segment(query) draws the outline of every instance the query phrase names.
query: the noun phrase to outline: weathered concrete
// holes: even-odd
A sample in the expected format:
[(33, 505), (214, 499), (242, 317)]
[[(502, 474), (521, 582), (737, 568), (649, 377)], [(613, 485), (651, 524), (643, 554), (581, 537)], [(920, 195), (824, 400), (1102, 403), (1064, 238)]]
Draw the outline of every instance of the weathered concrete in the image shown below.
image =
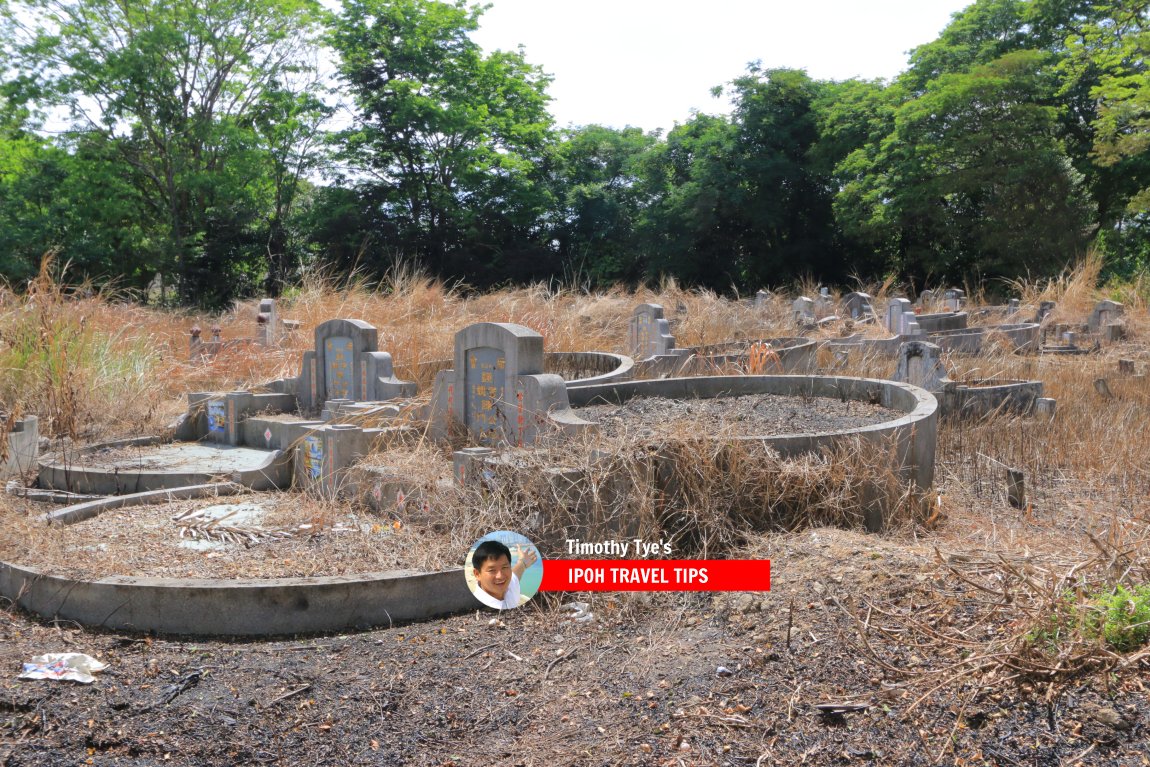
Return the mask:
[(532, 444), (540, 435), (579, 431), (592, 426), (572, 415), (569, 408), (566, 383), (560, 376), (543, 373), (543, 338), (537, 331), (517, 324), (484, 322), (468, 326), (455, 335), (454, 368), (436, 375), (429, 415), (429, 433), (438, 440), (447, 437), (452, 423), (462, 424), (476, 440), (488, 444), (506, 443), (517, 446)]
[[(871, 379), (823, 376), (715, 376), (626, 382), (571, 389), (570, 395), (573, 408), (600, 403), (621, 403), (634, 397), (645, 396), (692, 399), (759, 394), (819, 397), (875, 402), (904, 414), (889, 422), (839, 432), (781, 435), (764, 435), (740, 438), (762, 442), (785, 456), (822, 451), (851, 438), (860, 438), (878, 445), (891, 444), (894, 449), (891, 468), (901, 480), (912, 483), (917, 492), (924, 493), (932, 486), (937, 435), (937, 399), (927, 391), (907, 384)], [(867, 517), (869, 530), (881, 527), (882, 513), (870, 510)]]
[[(625, 355), (602, 352), (545, 352), (543, 356), (543, 373), (559, 375), (566, 381), (568, 387), (573, 386), (602, 383), (617, 380), (628, 380), (633, 376), (636, 364), (632, 358)], [(440, 372), (453, 369), (454, 360), (436, 360), (430, 362), (422, 363), (416, 368), (420, 376), (430, 375), (434, 376)]]
[(173, 579), (120, 576), (88, 580), (51, 575), (41, 570), (8, 562), (0, 562), (0, 594), (24, 609), (50, 619), (54, 618), (112, 630), (200, 636), (267, 636), (338, 631), (383, 626), (482, 608), (468, 588), (461, 569), (434, 573), (399, 571), (346, 576), (252, 580)]
[(975, 418), (998, 412), (1014, 412), (1024, 414), (1032, 412), (1036, 400), (1043, 396), (1043, 383), (1038, 381), (1006, 380), (982, 380), (954, 381), (948, 377), (941, 361), (941, 349), (935, 344), (922, 341), (911, 341), (901, 345), (894, 380), (921, 386), (931, 392), (939, 399), (939, 411), (944, 417)]
[(13, 421), (11, 430), (7, 433), (3, 450), (0, 450), (0, 481), (16, 477), (36, 467), (39, 454), (38, 416), (31, 415)]
[(101, 498), (76, 504), (41, 515), (40, 519), (48, 524), (67, 525), (93, 518), (107, 510), (130, 506), (166, 503), (172, 500), (234, 495), (249, 492), (250, 488), (230, 483), (212, 483)]
[(918, 314), (915, 319), (923, 332), (928, 333), (951, 330), (960, 330), (968, 327), (969, 315), (964, 311), (949, 311), (930, 314)]
[[(817, 344), (814, 340), (800, 337), (768, 338), (760, 341), (738, 341), (700, 347), (693, 350), (693, 355), (685, 360), (678, 373), (682, 375), (713, 375), (724, 369), (735, 368), (754, 374), (802, 374), (813, 372), (817, 364)], [(749, 369), (752, 354), (751, 348), (756, 344), (762, 344), (762, 368), (756, 372)]]
[[(159, 437), (143, 437), (85, 447), (78, 450), (47, 455), (40, 461), (38, 483), (42, 488), (97, 495), (120, 495), (210, 483), (222, 477), (255, 490), (262, 490), (289, 487), (291, 482), (291, 457), (278, 450), (270, 451), (228, 446), (197, 443), (162, 443)], [(100, 452), (129, 447), (139, 449), (138, 453), (107, 464), (99, 464)]]
[(979, 354), (988, 340), (992, 338), (1000, 338), (1007, 342), (1015, 352), (1024, 353), (1036, 351), (1040, 343), (1041, 325), (1037, 323), (1018, 323), (993, 326), (982, 326), (932, 332), (928, 334), (930, 341), (946, 351), (970, 354)]

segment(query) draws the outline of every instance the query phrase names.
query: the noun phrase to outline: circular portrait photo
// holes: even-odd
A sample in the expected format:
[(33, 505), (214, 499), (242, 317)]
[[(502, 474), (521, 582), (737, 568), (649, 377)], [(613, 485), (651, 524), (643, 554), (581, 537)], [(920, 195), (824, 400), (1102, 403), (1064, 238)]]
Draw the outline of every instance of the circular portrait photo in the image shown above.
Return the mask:
[(485, 535), (471, 547), (465, 560), (464, 573), (469, 587), (478, 600), (485, 605), (498, 609), (514, 609), (527, 602), (537, 592), (542, 580), (543, 566), (537, 547), (523, 535), (512, 531), (499, 531)]

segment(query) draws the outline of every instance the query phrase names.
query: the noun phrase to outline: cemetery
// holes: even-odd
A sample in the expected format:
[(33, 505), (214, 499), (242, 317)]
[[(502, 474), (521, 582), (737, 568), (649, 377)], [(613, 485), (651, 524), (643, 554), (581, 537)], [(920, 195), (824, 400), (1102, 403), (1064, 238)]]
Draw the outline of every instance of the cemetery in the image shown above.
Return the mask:
[[(863, 551), (910, 574), (927, 567), (929, 548), (1011, 551), (1011, 539), (1033, 551), (1062, 551), (1067, 529), (1087, 529), (1081, 497), (1126, 497), (1144, 484), (1140, 474), (1091, 469), (1111, 478), (1107, 489), (1091, 480), (1068, 492), (1064, 477), (1081, 459), (1073, 435), (1102, 414), (1129, 429), (1150, 398), (1140, 316), (1109, 300), (1046, 305), (1039, 317), (1036, 300), (985, 306), (948, 290), (941, 301), (856, 292), (807, 301), (776, 291), (742, 303), (702, 294), (591, 297), (501, 318), (480, 299), (429, 331), (392, 325), (371, 296), (339, 317), (320, 307), (292, 306), (299, 325), (273, 343), (244, 342), (180, 360), (190, 382), (142, 434), (93, 428), (90, 438), (43, 437), (36, 415), (10, 421), (7, 524), (0, 529), (0, 596), (37, 619), (132, 635), (280, 642), (279, 637), (414, 631), (475, 615), (476, 602), (459, 572), (457, 544), (491, 529), (525, 530), (546, 556), (560, 556), (567, 540), (669, 540), (678, 556), (772, 556), (781, 584), (759, 600), (713, 595), (692, 608), (745, 641), (785, 646), (786, 620), (819, 637), (831, 615), (795, 616), (786, 601), (826, 587), (826, 567), (896, 600), (896, 582), (874, 573)], [(958, 552), (944, 566), (976, 580), (992, 570), (970, 571)], [(211, 377), (245, 359), (246, 379)], [(219, 324), (241, 326), (251, 315), (239, 308)], [(887, 639), (871, 635), (875, 653), (896, 651)], [(816, 651), (820, 645), (806, 635), (791, 643)], [(1136, 535), (1124, 519), (1113, 534)], [(266, 300), (259, 315), (283, 310)], [(934, 581), (912, 581), (926, 595)], [(833, 541), (825, 555), (813, 541)], [(574, 345), (564, 332), (587, 334)], [(1065, 343), (1081, 353), (1050, 351)]]

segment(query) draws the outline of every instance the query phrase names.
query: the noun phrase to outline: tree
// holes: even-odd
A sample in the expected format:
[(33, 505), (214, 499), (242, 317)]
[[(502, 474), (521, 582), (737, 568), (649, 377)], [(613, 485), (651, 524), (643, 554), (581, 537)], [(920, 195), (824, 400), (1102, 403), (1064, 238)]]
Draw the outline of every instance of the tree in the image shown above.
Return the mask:
[(519, 279), (552, 264), (540, 221), (553, 206), (544, 163), (545, 150), (552, 137), (552, 120), (546, 108), (548, 77), (526, 61), (522, 51), (483, 53), (467, 34), (477, 28), (482, 9), (465, 3), (430, 0), (349, 0), (336, 20), (329, 40), (340, 56), (339, 76), (350, 90), (357, 110), (356, 124), (338, 137), (343, 157), (386, 219), (394, 223), (399, 239), (387, 244), (395, 251), (420, 258), (429, 269), (444, 275), (467, 275), (489, 284), (491, 271)]
[(150, 225), (156, 246), (155, 266), (175, 276), (181, 298), (219, 303), (230, 295), (237, 279), (254, 268), (248, 230), (257, 221), (258, 142), (252, 131), (253, 112), (271, 88), (291, 82), (313, 30), (319, 7), (311, 0), (141, 0), (129, 3), (106, 0), (23, 0), (6, 7), (10, 52), (23, 69), (9, 90), (44, 107), (66, 107), (76, 133), (98, 135), (126, 166), (145, 206), (140, 212)]
[(642, 158), (658, 141), (658, 134), (644, 134), (641, 129), (631, 127), (620, 129), (592, 125), (570, 130), (555, 148), (553, 167), (556, 203), (559, 208), (552, 229), (558, 247), (560, 262), (570, 275), (584, 277), (593, 282), (636, 281), (641, 278), (644, 262), (637, 235), (637, 226), (648, 201), (639, 175)]
[(843, 188), (836, 203), (842, 221), (877, 240), (894, 244), (901, 268), (914, 276), (960, 280), (971, 275), (1012, 277), (1029, 272), (1043, 274), (1059, 269), (1079, 253), (1089, 234), (1089, 210), (1081, 176), (1073, 169), (1058, 140), (1058, 109), (1052, 104), (1055, 88), (1046, 53), (1019, 50), (964, 73), (944, 74), (931, 82), (922, 96), (905, 102), (896, 110), (894, 129), (871, 155), (859, 150), (843, 162), (856, 179)]

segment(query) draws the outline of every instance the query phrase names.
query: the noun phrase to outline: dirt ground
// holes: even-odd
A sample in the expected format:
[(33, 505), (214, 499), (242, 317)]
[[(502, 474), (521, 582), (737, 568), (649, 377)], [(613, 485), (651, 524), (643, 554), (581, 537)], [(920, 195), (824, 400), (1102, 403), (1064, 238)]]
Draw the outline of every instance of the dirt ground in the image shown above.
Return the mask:
[[(1144, 661), (1113, 675), (1083, 675), (1049, 692), (1025, 682), (988, 686), (960, 679), (931, 692), (948, 662), (946, 648), (912, 640), (895, 649), (870, 647), (859, 638), (863, 602), (893, 616), (929, 610), (943, 593), (976, 599), (945, 566), (955, 535), (909, 532), (878, 536), (829, 528), (757, 537), (746, 554), (772, 558), (772, 591), (758, 594), (601, 594), (576, 597), (590, 602), (593, 621), (573, 623), (560, 603), (576, 595), (539, 595), (523, 609), (498, 615), (484, 611), (362, 633), (252, 641), (198, 640), (107, 633), (33, 619), (11, 609), (0, 613), (0, 765), (76, 765), (544, 765), (1144, 765), (1149, 764), (1150, 669)], [(22, 663), (38, 653), (85, 652), (109, 664), (94, 684), (17, 680)], [(861, 704), (863, 710), (823, 714), (816, 705)]]

